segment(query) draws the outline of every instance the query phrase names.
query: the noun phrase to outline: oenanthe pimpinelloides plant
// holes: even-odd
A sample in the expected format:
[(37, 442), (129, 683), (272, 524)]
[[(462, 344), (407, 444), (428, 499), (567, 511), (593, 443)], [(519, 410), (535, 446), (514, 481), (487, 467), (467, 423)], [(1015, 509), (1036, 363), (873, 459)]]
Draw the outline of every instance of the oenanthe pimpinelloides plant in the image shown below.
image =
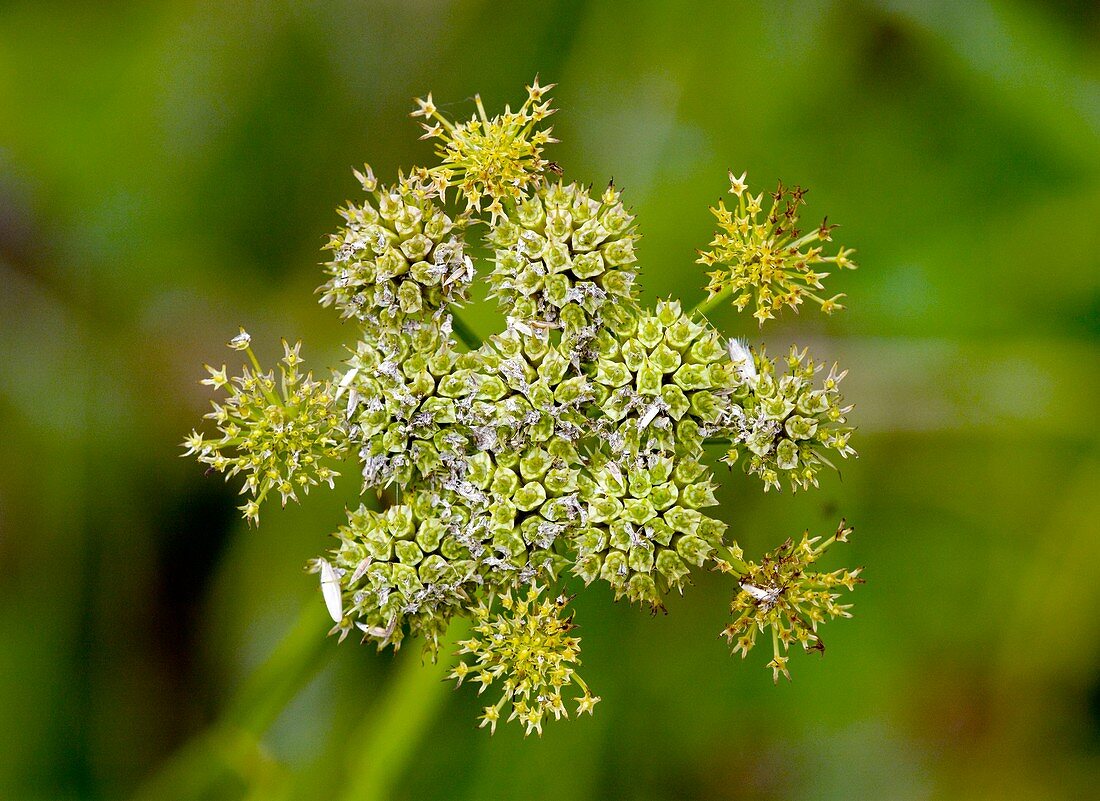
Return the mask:
[[(770, 631), (773, 676), (787, 675), (788, 647), (822, 650), (819, 624), (850, 612), (838, 597), (861, 581), (858, 571), (811, 572), (828, 547), (851, 534), (844, 520), (825, 542), (807, 534), (788, 540), (757, 563), (745, 560), (716, 507), (714, 476), (703, 451), (716, 443), (767, 489), (817, 487), (821, 470), (854, 453), (839, 385), (845, 372), (824, 368), (796, 347), (782, 363), (713, 328), (704, 314), (727, 299), (740, 310), (752, 305), (759, 324), (809, 298), (831, 313), (842, 296), (819, 297), (829, 267), (854, 268), (846, 249), (825, 253), (834, 225), (797, 228), (806, 190), (779, 186), (769, 201), (730, 172), (731, 205), (713, 209), (720, 230), (698, 261), (711, 267), (708, 300), (690, 312), (671, 299), (646, 309), (636, 299), (638, 229), (616, 186), (597, 192), (563, 178), (561, 167), (543, 158), (552, 103), (536, 79), (520, 109), (490, 117), (477, 97), (476, 114), (463, 123), (447, 119), (428, 98), (416, 101), (427, 139), (435, 139), (438, 164), (412, 169), (390, 184), (381, 184), (368, 166), (356, 173), (366, 197), (339, 210), (344, 224), (331, 238), (320, 297), (360, 332), (342, 368), (326, 381), (301, 373), (299, 345), (287, 346), (277, 373), (262, 369), (243, 330), (228, 345), (250, 357), (239, 377), (211, 367), (205, 383), (229, 393), (209, 414), (220, 433), (210, 438), (194, 431), (185, 442), (187, 452), (228, 477), (243, 474), (244, 517), (257, 525), (262, 504), (275, 491), (283, 503), (335, 478), (342, 458), (358, 455), (364, 493), (393, 487), (398, 501), (381, 512), (364, 505), (350, 511), (332, 552), (311, 562), (340, 639), (355, 630), (382, 648), (419, 636), (434, 658), (452, 617), (474, 620), (451, 677), (501, 694), (480, 719), (493, 730), (502, 716), (540, 733), (547, 718), (591, 711), (598, 699), (576, 672), (580, 650), (563, 585), (606, 581), (616, 595), (658, 611), (669, 592), (682, 592), (695, 570), (716, 570), (734, 577), (733, 620), (722, 632), (743, 656)], [(507, 319), (506, 329), (482, 343), (457, 316), (478, 271), (468, 241), (474, 232), (493, 254), (486, 278)]]

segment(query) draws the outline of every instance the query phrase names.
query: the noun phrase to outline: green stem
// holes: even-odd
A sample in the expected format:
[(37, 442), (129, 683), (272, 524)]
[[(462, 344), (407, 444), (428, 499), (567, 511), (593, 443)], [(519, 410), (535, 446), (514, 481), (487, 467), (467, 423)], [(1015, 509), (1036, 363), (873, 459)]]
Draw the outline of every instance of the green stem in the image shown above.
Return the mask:
[(732, 295), (734, 291), (732, 287), (727, 287), (696, 305), (686, 316), (691, 317), (697, 315), (705, 315), (714, 309)]
[(245, 350), (254, 368), (258, 385), (270, 403), (277, 406), (285, 406), (284, 401), (276, 395), (272, 389), (268, 389), (264, 381), (264, 373), (258, 360), (250, 346), (245, 348)]
[(369, 801), (392, 798), (394, 785), (404, 776), (414, 751), (442, 706), (449, 688), (444, 679), (451, 664), (449, 657), (456, 650), (458, 641), (468, 633), (470, 622), (464, 618), (453, 622), (440, 647), (438, 661), (425, 665), (420, 651), (401, 655), (402, 661), (375, 711), (348, 740), (357, 745), (347, 764), (348, 772), (342, 797), (346, 801)]
[(740, 557), (736, 556), (731, 548), (722, 545), (718, 554), (719, 558), (726, 562), (733, 570), (736, 575), (743, 576), (748, 573), (748, 564)]
[(452, 329), (461, 341), (471, 350), (477, 350), (483, 345), (483, 341), (461, 317), (456, 310), (451, 310), (452, 322)]
[(138, 789), (134, 796), (135, 801), (207, 797), (212, 787), (220, 783), (228, 773), (250, 780), (259, 773), (270, 773), (270, 762), (260, 745), (260, 738), (282, 711), (334, 651), (331, 641), (324, 636), (327, 618), (324, 606), (314, 598), (306, 605), (290, 632), (277, 646), (266, 662), (247, 680), (222, 716), (213, 726), (186, 745)]

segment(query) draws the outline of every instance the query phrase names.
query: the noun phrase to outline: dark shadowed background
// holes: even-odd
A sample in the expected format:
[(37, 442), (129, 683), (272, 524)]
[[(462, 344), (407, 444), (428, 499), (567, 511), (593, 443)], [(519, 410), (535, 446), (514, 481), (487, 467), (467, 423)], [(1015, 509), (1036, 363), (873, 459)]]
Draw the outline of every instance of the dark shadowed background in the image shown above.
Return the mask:
[[(127, 796), (163, 759), (212, 721), (318, 591), (302, 565), (322, 550), (358, 490), (353, 468), (337, 493), (314, 493), (303, 506), (267, 511), (260, 531), (247, 531), (235, 509), (235, 489), (180, 456), (179, 443), (207, 408), (202, 362), (231, 361), (223, 343), (244, 323), (269, 362), (281, 337), (302, 338), (309, 366), (335, 367), (349, 331), (314, 302), (324, 236), (338, 224), (333, 208), (359, 191), (349, 168), (368, 160), (383, 179), (430, 156), (409, 114), (412, 97), (430, 91), (448, 114), (466, 116), (478, 91), (491, 110), (519, 103), (532, 76), (557, 83), (554, 158), (570, 178), (600, 185), (613, 176), (640, 219), (644, 296), (702, 299), (703, 269), (692, 262), (713, 231), (708, 207), (727, 189), (726, 168), (745, 169), (754, 188), (769, 190), (777, 179), (810, 187), (806, 217), (841, 223), (836, 239), (857, 249), (858, 272), (833, 277), (851, 309), (827, 319), (808, 308), (764, 329), (726, 309), (712, 318), (726, 330), (781, 351), (794, 341), (847, 367), (859, 458), (811, 494), (760, 494), (757, 481), (722, 471), (722, 515), (751, 556), (808, 527), (827, 533), (842, 513), (857, 527), (853, 544), (830, 553), (828, 566), (866, 565), (853, 619), (826, 626), (826, 657), (794, 655), (792, 683), (773, 686), (765, 652), (734, 660), (716, 636), (725, 622), (729, 584), (709, 575), (656, 619), (594, 587), (577, 598), (586, 679), (603, 698), (594, 718), (550, 726), (541, 740), (474, 730), (475, 694), (451, 692), (398, 779), (400, 799), (1079, 799), (1100, 783), (1100, 378), (1100, 11), (1092, 2), (1026, 3), (1017, 0), (818, 2), (288, 2), (0, 2), (0, 798), (95, 799)], [(393, 657), (330, 639), (326, 666), (278, 719), (261, 746), (292, 797), (332, 797), (387, 690)], [(244, 797), (244, 782), (225, 782), (209, 798)], [(470, 319), (485, 334), (498, 322), (489, 311)]]

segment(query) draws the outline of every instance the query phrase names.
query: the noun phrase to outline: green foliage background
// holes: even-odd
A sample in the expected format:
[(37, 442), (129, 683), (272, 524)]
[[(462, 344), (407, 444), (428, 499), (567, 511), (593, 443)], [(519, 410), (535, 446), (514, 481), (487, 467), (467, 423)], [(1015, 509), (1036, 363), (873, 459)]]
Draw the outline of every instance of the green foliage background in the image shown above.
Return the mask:
[[(207, 406), (200, 364), (233, 356), (222, 345), (242, 322), (271, 362), (280, 336), (304, 339), (308, 365), (334, 366), (348, 332), (313, 301), (324, 234), (336, 226), (335, 205), (358, 192), (349, 168), (367, 159), (384, 178), (429, 155), (408, 115), (412, 97), (430, 90), (450, 114), (466, 114), (477, 90), (491, 109), (518, 102), (533, 75), (559, 83), (553, 157), (572, 179), (622, 186), (639, 219), (645, 296), (701, 300), (703, 275), (693, 258), (713, 230), (707, 207), (727, 188), (726, 168), (745, 169), (758, 190), (782, 180), (811, 187), (807, 216), (842, 223), (837, 239), (858, 249), (859, 271), (833, 277), (851, 308), (827, 320), (809, 309), (763, 330), (727, 309), (715, 322), (781, 353), (794, 340), (846, 366), (860, 458), (814, 493), (762, 495), (739, 471), (723, 479), (723, 514), (751, 556), (808, 527), (827, 533), (843, 512), (858, 530), (843, 559), (867, 567), (853, 619), (826, 626), (827, 656), (792, 658), (793, 683), (773, 687), (764, 652), (734, 662), (719, 639), (730, 587), (711, 576), (655, 619), (594, 588), (577, 598), (587, 680), (604, 698), (594, 718), (551, 726), (542, 740), (474, 731), (475, 697), (451, 692), (398, 780), (398, 798), (1083, 799), (1100, 779), (1100, 451), (1095, 407), (1100, 387), (1100, 17), (1094, 4), (932, 0), (773, 2), (393, 2), (38, 2), (0, 3), (0, 798), (93, 799), (126, 796), (162, 759), (211, 720), (290, 626), (304, 602), (322, 603), (304, 561), (321, 550), (357, 490), (353, 468), (342, 490), (266, 516), (260, 532), (245, 531), (232, 489), (179, 457), (178, 443)], [(268, 733), (254, 797), (333, 795), (360, 762), (394, 659), (333, 639), (334, 657)], [(245, 784), (227, 779), (209, 797), (241, 797)], [(488, 313), (471, 321), (485, 334), (497, 323)]]

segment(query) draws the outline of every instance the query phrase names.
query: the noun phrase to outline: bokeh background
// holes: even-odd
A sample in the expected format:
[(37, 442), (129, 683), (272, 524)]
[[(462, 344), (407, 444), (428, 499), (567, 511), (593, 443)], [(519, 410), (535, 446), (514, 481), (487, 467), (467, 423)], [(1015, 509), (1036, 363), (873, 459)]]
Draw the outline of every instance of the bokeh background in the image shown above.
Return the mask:
[[(604, 699), (594, 718), (549, 727), (541, 740), (474, 730), (474, 694), (444, 692), (405, 761), (371, 749), (404, 736), (384, 713), (396, 662), (365, 647), (323, 639), (321, 668), (247, 755), (203, 792), (205, 798), (338, 797), (360, 771), (393, 770), (392, 797), (410, 799), (1080, 799), (1100, 785), (1100, 426), (1100, 7), (1086, 1), (1036, 4), (1012, 0), (744, 2), (273, 2), (2, 2), (0, 7), (0, 797), (10, 800), (126, 798), (173, 753), (218, 718), (308, 604), (322, 604), (304, 561), (320, 552), (358, 490), (352, 467), (342, 489), (266, 515), (260, 532), (245, 530), (232, 488), (180, 456), (179, 442), (207, 407), (201, 363), (232, 359), (223, 343), (244, 323), (270, 362), (282, 336), (304, 339), (309, 365), (335, 367), (350, 331), (314, 303), (321, 243), (338, 222), (333, 208), (359, 191), (349, 168), (368, 160), (383, 178), (430, 156), (408, 114), (412, 97), (431, 90), (448, 113), (466, 115), (478, 91), (492, 110), (520, 102), (532, 76), (557, 82), (554, 157), (572, 178), (601, 184), (613, 176), (639, 217), (645, 297), (703, 298), (695, 254), (713, 230), (709, 211), (733, 166), (761, 190), (778, 180), (810, 187), (806, 216), (841, 223), (836, 239), (858, 249), (859, 271), (833, 277), (851, 309), (827, 319), (809, 309), (760, 330), (728, 309), (714, 317), (725, 330), (782, 351), (794, 341), (846, 366), (860, 458), (811, 494), (763, 494), (739, 472), (722, 473), (723, 515), (753, 556), (807, 527), (827, 533), (842, 513), (857, 526), (853, 544), (830, 553), (831, 563), (867, 566), (853, 619), (826, 626), (827, 656), (794, 656), (794, 682), (773, 687), (764, 652), (733, 660), (719, 639), (731, 587), (710, 575), (656, 619), (594, 588), (577, 598), (587, 680)], [(470, 317), (484, 335), (500, 320), (489, 310)], [(170, 781), (159, 797), (184, 796)]]

